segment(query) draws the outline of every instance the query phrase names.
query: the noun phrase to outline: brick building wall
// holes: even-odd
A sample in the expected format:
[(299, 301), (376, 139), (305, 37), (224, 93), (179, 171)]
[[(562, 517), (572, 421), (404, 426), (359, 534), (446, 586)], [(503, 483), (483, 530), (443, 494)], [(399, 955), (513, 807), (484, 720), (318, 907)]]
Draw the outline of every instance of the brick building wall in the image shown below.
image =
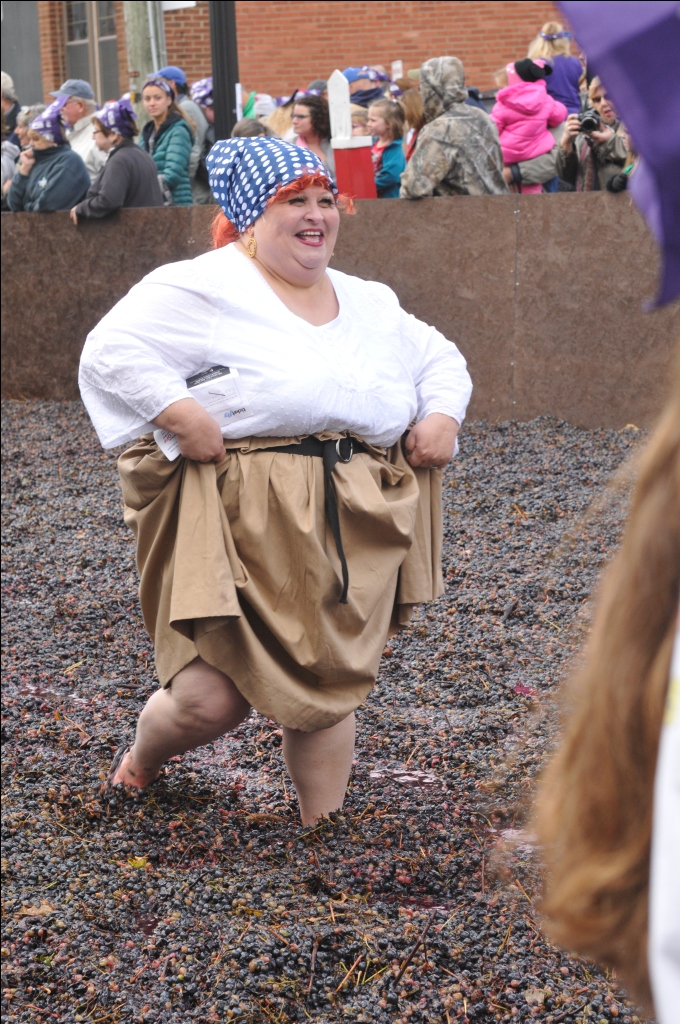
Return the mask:
[(402, 59), (405, 69), (418, 67), (426, 58), (448, 54), (458, 56), (465, 66), (467, 83), (483, 89), (494, 88), (493, 73), (511, 60), (526, 56), (527, 47), (544, 22), (557, 17), (553, 2), (444, 2), (383, 2), (376, 0), (365, 2), (267, 2), (263, 0), (242, 0), (236, 3), (240, 78), (245, 88), (281, 95), (308, 84), (315, 78), (326, 78), (333, 69), (366, 64), (384, 64), (388, 69), (393, 60)]
[(45, 102), (51, 102), (52, 98), (48, 93), (57, 89), (65, 79), (65, 29), (62, 3), (48, 0), (38, 0), (37, 5), (41, 58), (43, 89), (45, 96)]
[[(446, 54), (459, 56), (465, 65), (467, 82), (485, 90), (494, 86), (493, 73), (512, 60), (526, 55), (527, 47), (544, 22), (557, 17), (553, 2), (514, 2), (445, 2), (383, 2), (376, 0), (365, 2), (294, 2), (282, 0), (237, 0), (236, 9), (240, 77), (245, 89), (284, 95), (316, 78), (327, 77), (332, 70), (365, 63), (390, 65), (393, 60), (402, 59), (405, 69), (418, 66), (429, 57)], [(195, 7), (165, 13), (166, 44), (169, 62), (184, 67), (191, 82), (211, 73), (208, 1), (200, 0)]]
[[(38, 0), (37, 4), (43, 84), (45, 102), (50, 102), (52, 98), (49, 93), (56, 90), (66, 78), (66, 55), (65, 50), (66, 38), (64, 0)], [(128, 75), (123, 6), (121, 0), (116, 0), (115, 7), (119, 80), (120, 95), (128, 89)]]
[(121, 0), (116, 0), (115, 8), (118, 66), (120, 95), (129, 90), (129, 84), (128, 63), (125, 30), (125, 24), (124, 9)]
[[(169, 11), (164, 14), (166, 49), (169, 63), (184, 68), (190, 83), (211, 74), (211, 50), (208, 0), (198, 0), (196, 7)], [(291, 6), (302, 6), (297, 3)]]
[[(551, 0), (503, 0), (499, 2), (475, 2), (471, 0), (404, 0), (398, 3), (369, 0), (362, 2), (270, 0), (236, 0), (236, 10), (240, 77), (245, 89), (284, 95), (318, 77), (326, 78), (333, 69), (366, 63), (390, 65), (393, 60), (402, 59), (405, 69), (416, 67), (429, 57), (446, 54), (457, 55), (465, 64), (467, 83), (483, 89), (494, 88), (493, 73), (509, 61), (525, 55), (529, 43), (544, 22), (558, 16)], [(164, 20), (168, 61), (184, 68), (191, 82), (211, 73), (209, 9), (207, 0), (198, 0), (195, 7), (165, 12)], [(37, 3), (45, 93), (57, 87), (65, 77), (63, 1), (45, 0)], [(120, 93), (129, 87), (122, 4), (116, 0)]]

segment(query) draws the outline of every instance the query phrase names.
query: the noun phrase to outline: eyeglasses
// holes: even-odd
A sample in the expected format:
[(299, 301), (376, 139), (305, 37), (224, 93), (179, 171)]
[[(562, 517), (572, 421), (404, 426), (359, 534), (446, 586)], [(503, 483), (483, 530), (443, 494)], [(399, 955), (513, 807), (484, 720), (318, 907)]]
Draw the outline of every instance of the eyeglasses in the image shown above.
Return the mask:
[(297, 114), (293, 114), (292, 119), (293, 121), (298, 120), (304, 120), (310, 118), (311, 116), (310, 114), (304, 115)]

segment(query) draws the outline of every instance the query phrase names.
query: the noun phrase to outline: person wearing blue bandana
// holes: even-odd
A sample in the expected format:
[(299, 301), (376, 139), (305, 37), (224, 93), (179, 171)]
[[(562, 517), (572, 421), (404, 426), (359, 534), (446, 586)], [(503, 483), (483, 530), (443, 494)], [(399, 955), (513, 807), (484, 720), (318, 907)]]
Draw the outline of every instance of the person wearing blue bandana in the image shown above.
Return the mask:
[(104, 448), (135, 441), (119, 459), (126, 521), (136, 536), (142, 612), (154, 645), (160, 686), (140, 715), (133, 745), (123, 742), (111, 768), (109, 783), (139, 790), (152, 783), (166, 759), (214, 740), (237, 726), (253, 709), (282, 726), (284, 756), (306, 825), (342, 806), (354, 752), (355, 712), (372, 690), (387, 637), (408, 623), (414, 604), (437, 598), (441, 593), (441, 469), (452, 458), (472, 387), (463, 356), (438, 331), (403, 311), (390, 288), (328, 268), (340, 226), (341, 209), (352, 210), (316, 154), (278, 139), (262, 137), (221, 140), (207, 158), (210, 186), (219, 209), (213, 227), (215, 249), (195, 259), (160, 267), (135, 286), (88, 336), (81, 359), (80, 391)]

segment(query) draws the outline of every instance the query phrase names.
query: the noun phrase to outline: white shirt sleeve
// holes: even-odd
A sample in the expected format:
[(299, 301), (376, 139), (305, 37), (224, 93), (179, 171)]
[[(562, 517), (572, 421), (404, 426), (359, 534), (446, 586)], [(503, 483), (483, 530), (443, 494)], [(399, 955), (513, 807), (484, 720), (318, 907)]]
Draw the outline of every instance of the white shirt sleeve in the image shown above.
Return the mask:
[(177, 299), (178, 286), (154, 282), (151, 276), (136, 286), (108, 313), (87, 338), (81, 357), (79, 379), (81, 394), (103, 446), (109, 448), (133, 439), (150, 427), (151, 421), (173, 402), (189, 397), (185, 379), (206, 364), (218, 318), (218, 311), (206, 297), (188, 288), (183, 291), (181, 303)]
[(441, 413), (454, 418), (461, 426), (472, 391), (472, 383), (466, 365), (466, 361), (456, 346), (434, 328), (401, 310), (401, 330), (403, 339), (411, 361), (411, 370), (415, 382), (418, 401), (417, 421), (433, 413)]

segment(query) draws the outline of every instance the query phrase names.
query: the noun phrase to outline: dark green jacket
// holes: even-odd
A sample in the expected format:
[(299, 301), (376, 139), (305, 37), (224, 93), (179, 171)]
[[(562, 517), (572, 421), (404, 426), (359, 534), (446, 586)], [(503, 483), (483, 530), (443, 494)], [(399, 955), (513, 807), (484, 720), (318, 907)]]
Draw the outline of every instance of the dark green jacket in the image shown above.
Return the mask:
[(59, 210), (69, 210), (83, 199), (90, 185), (90, 179), (83, 160), (66, 144), (44, 149), (34, 149), (35, 162), (28, 175), (15, 174), (7, 198), (10, 211), (32, 211), (49, 212)]
[(171, 191), (173, 200), (176, 205), (192, 205), (192, 197), (190, 174), (190, 160), (193, 143), (193, 134), (189, 125), (180, 115), (174, 113), (169, 115), (159, 128), (155, 135), (153, 121), (147, 122), (143, 129), (139, 145), (152, 155), (158, 171)]

